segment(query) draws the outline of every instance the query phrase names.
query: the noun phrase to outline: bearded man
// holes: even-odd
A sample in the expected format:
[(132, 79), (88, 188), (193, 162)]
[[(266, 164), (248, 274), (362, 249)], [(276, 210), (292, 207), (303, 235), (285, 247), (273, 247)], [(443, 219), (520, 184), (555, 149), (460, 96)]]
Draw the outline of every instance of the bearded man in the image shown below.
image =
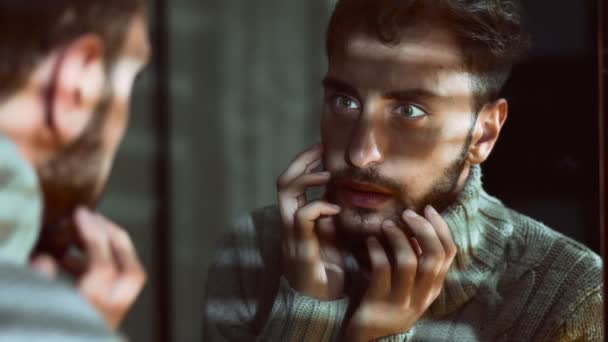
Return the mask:
[[(515, 0), (377, 0), (338, 0), (327, 32), (328, 71), (324, 80), (325, 97), (321, 123), (322, 143), (300, 154), (278, 179), (278, 206), (258, 210), (240, 220), (228, 234), (209, 273), (205, 314), (205, 336), (208, 341), (602, 341), (601, 259), (588, 248), (509, 208), (483, 190), (481, 165), (490, 155), (508, 115), (508, 101), (498, 96), (513, 66), (526, 52), (528, 41)], [(306, 197), (308, 187), (324, 187), (324, 196), (315, 200)]]
[[(52, 1), (0, 0), (0, 318), (0, 341), (116, 341), (114, 333), (143, 287), (145, 275), (127, 232), (96, 212), (95, 206), (105, 186), (115, 154), (126, 128), (132, 87), (136, 76), (147, 62), (150, 54), (144, 0), (56, 0)], [(75, 289), (53, 279), (60, 270), (74, 275)], [(40, 273), (31, 272), (28, 265), (31, 256), (35, 268)]]

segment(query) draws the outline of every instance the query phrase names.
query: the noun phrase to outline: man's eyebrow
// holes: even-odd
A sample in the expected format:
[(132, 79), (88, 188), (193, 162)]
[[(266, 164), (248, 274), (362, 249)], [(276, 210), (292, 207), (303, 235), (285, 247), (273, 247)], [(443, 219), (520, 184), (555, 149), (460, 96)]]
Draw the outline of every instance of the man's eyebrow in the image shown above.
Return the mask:
[(332, 90), (340, 91), (355, 95), (359, 95), (356, 89), (352, 86), (345, 82), (338, 79), (333, 78), (329, 77), (325, 77), (322, 83), (325, 88), (334, 89)]

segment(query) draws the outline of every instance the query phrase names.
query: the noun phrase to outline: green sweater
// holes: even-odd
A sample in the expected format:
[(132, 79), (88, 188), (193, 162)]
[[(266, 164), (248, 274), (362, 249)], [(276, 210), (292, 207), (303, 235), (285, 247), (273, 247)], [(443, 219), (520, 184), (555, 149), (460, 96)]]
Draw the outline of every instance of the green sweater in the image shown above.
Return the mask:
[(42, 211), (42, 197), (35, 171), (19, 154), (17, 147), (0, 132), (0, 341), (13, 342), (117, 342), (122, 340), (110, 331), (97, 311), (92, 307), (68, 284), (58, 281), (50, 281), (29, 269), (28, 258), (39, 234)]
[[(464, 189), (457, 199), (442, 215), (448, 224), (458, 247), (458, 252), (440, 295), (425, 314), (408, 333), (382, 338), (382, 342), (395, 341), (603, 341), (601, 259), (586, 247), (554, 231), (542, 224), (507, 208), (498, 200), (483, 191), (480, 167), (474, 167)], [(224, 237), (216, 258), (209, 271), (205, 306), (204, 333), (206, 341), (334, 341), (340, 339), (340, 330), (350, 303), (350, 295), (340, 300), (323, 302), (296, 293), (281, 276), (280, 218), (276, 206), (258, 210), (240, 219)], [(359, 284), (356, 261), (352, 257), (347, 263), (351, 289)]]

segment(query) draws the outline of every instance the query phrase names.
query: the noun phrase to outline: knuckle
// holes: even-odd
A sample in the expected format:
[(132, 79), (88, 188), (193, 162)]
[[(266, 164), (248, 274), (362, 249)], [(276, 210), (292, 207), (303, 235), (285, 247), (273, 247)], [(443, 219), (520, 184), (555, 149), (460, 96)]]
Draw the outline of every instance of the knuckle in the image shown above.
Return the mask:
[(377, 260), (374, 265), (374, 269), (377, 273), (382, 274), (386, 274), (391, 272), (391, 267), (389, 263), (385, 260)]
[(296, 209), (295, 216), (296, 220), (301, 223), (302, 222), (306, 221), (308, 214), (307, 207), (303, 207), (297, 210)]
[(419, 268), (421, 273), (430, 274), (438, 273), (439, 271), (439, 267), (438, 267), (436, 262), (431, 261), (427, 260), (421, 263)]
[(426, 258), (428, 263), (434, 265), (441, 265), (446, 259), (446, 255), (445, 251), (441, 250), (437, 250), (437, 251), (428, 254)]
[(442, 287), (440, 283), (439, 285), (434, 287), (432, 291), (431, 296), (432, 301), (433, 301), (439, 297), (442, 291)]
[(147, 277), (146, 273), (142, 270), (133, 270), (128, 272), (125, 276), (125, 277), (129, 279), (134, 283), (132, 284), (136, 284), (139, 286), (143, 285), (146, 281)]
[(398, 269), (402, 271), (409, 272), (414, 272), (417, 268), (418, 264), (417, 259), (402, 255), (398, 255), (397, 258)]
[(452, 259), (457, 255), (458, 249), (453, 243), (450, 247), (449, 254), (450, 258)]

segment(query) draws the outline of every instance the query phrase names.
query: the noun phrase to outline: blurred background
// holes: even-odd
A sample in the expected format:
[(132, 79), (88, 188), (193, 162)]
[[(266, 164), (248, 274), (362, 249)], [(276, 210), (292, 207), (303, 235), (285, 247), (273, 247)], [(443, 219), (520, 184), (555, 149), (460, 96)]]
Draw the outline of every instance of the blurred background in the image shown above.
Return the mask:
[[(130, 231), (149, 273), (148, 285), (128, 318), (123, 330), (134, 341), (201, 341), (203, 301), (206, 272), (220, 234), (235, 217), (252, 209), (275, 202), (275, 179), (299, 151), (319, 141), (320, 83), (326, 69), (324, 53), (324, 33), (333, 4), (333, 0), (271, 0), (259, 1), (229, 0), (150, 0), (151, 30), (155, 52), (152, 64), (139, 79), (133, 104), (130, 128), (119, 154), (101, 211)], [(599, 251), (598, 213), (597, 55), (596, 2), (591, 0), (577, 1), (526, 0), (525, 5), (533, 47), (529, 59), (515, 69), (504, 94), (510, 101), (510, 117), (492, 157), (484, 166), (485, 189), (513, 208), (537, 219)]]

